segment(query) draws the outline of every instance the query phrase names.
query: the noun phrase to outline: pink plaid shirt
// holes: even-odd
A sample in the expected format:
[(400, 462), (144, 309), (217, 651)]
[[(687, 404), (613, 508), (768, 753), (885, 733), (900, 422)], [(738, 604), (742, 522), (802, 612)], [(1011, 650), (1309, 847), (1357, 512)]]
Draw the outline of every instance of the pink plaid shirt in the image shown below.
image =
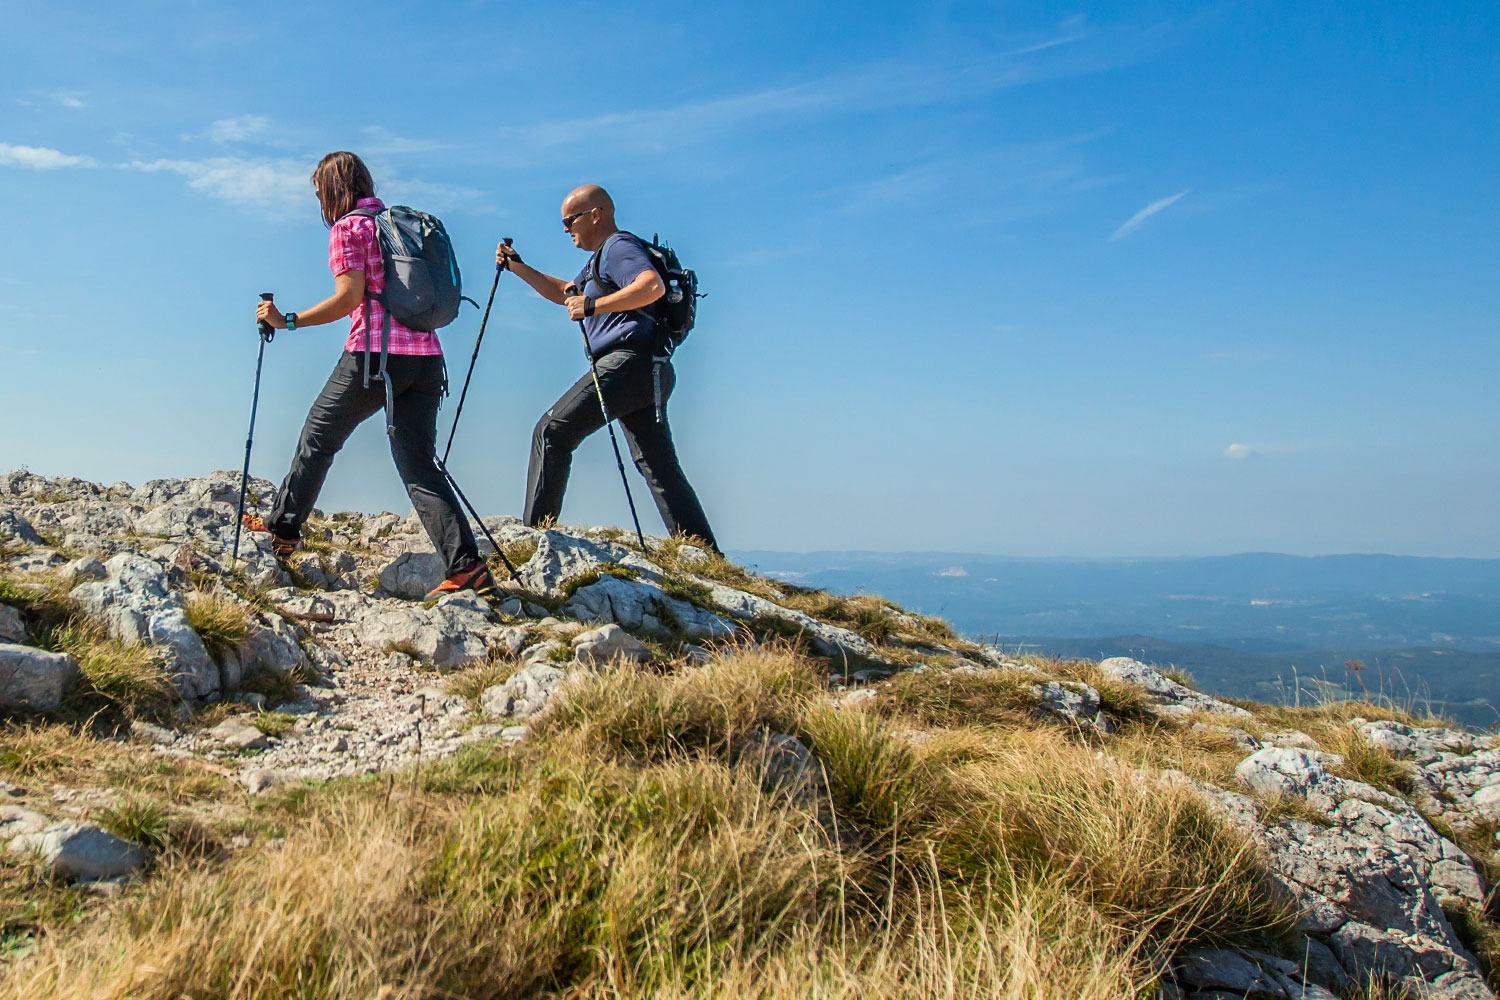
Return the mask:
[[(384, 288), (383, 264), (374, 220), (364, 216), (346, 215), (332, 225), (329, 243), (329, 265), (335, 277), (350, 271), (363, 271), (366, 277), (366, 301), (351, 314), (351, 331), (344, 347), (347, 352), (363, 352), (366, 348), (366, 311), (370, 312), (368, 328), (372, 331), (370, 346), (378, 353), (380, 349), (384, 309), (380, 302), (368, 297), (378, 295)], [(392, 319), (389, 338), (389, 353), (403, 355), (441, 355), (442, 349), (436, 333), (412, 330)], [(377, 197), (359, 199), (356, 208), (383, 211), (385, 206)]]

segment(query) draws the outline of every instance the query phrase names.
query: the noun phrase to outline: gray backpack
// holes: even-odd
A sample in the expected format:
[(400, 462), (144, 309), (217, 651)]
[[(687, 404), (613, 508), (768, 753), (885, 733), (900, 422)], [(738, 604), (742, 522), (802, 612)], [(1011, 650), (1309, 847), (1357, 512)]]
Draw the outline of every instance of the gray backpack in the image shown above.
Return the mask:
[[(385, 309), (385, 320), (381, 334), (379, 373), (383, 376), (389, 340), (389, 325), (392, 318), (414, 331), (436, 331), (456, 319), (462, 299), (461, 277), (450, 239), (442, 222), (434, 216), (405, 206), (393, 206), (381, 211), (359, 208), (349, 214), (370, 217), (375, 223), (383, 261), (384, 288), (378, 297)], [(365, 381), (368, 385), (373, 347), (367, 322)]]

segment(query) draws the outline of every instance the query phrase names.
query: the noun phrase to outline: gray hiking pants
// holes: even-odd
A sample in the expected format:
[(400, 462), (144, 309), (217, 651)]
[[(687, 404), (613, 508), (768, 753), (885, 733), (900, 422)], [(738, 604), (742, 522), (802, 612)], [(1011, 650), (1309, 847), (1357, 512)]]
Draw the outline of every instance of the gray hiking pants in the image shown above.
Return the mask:
[[(620, 347), (595, 362), (600, 386), (611, 416), (620, 424), (637, 468), (645, 478), (669, 533), (693, 535), (717, 549), (717, 544), (699, 500), (681, 468), (670, 433), (665, 404), (676, 382), (670, 361), (661, 366), (662, 422), (656, 422), (652, 351)], [(605, 425), (591, 375), (585, 374), (541, 417), (533, 433), (524, 519), (532, 527), (559, 515), (575, 449), (589, 435)]]
[[(474, 536), (443, 473), (437, 467), (435, 449), (436, 419), (445, 384), (443, 356), (391, 355), (387, 359), (387, 375), (394, 393), (392, 452), (398, 471), (420, 520), (451, 575), (480, 558)], [(386, 399), (383, 385), (373, 379), (368, 389), (363, 387), (363, 354), (344, 353), (308, 413), (291, 467), (278, 492), (267, 524), (275, 535), (297, 539), (315, 504), (335, 455), (360, 423), (384, 409)]]

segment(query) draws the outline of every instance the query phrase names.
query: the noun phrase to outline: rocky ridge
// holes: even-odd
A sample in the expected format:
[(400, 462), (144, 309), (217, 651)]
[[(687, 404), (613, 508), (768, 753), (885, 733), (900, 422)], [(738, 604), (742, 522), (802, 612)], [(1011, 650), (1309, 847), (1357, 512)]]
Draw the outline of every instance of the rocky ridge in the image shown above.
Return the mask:
[[(166, 718), (138, 718), (101, 735), (228, 773), (253, 795), (289, 782), (389, 771), (453, 753), (467, 741), (526, 739), (526, 721), (566, 691), (569, 678), (626, 662), (688, 662), (712, 657), (718, 648), (781, 639), (798, 643), (829, 664), (830, 698), (852, 711), (880, 697), (900, 670), (1007, 671), (1029, 692), (1038, 714), (1090, 739), (1105, 739), (1117, 724), (1104, 684), (1127, 685), (1162, 726), (1206, 729), (1236, 748), (1235, 781), (1215, 785), (1172, 769), (1142, 772), (1150, 780), (1187, 783), (1257, 844), (1277, 885), (1299, 914), (1294, 958), (1245, 949), (1207, 949), (1175, 957), (1160, 992), (1166, 997), (1328, 997), (1381, 976), (1424, 997), (1492, 997), (1479, 962), (1454, 923), (1466, 914), (1480, 920), (1491, 900), (1485, 869), (1495, 863), (1493, 833), (1500, 824), (1500, 747), (1492, 737), (1384, 720), (1351, 720), (1352, 737), (1402, 763), (1403, 794), (1349, 777), (1344, 760), (1301, 732), (1271, 731), (1252, 711), (1199, 692), (1148, 665), (1120, 657), (1101, 662), (1095, 683), (1048, 675), (1034, 664), (957, 639), (929, 621), (875, 601), (867, 622), (847, 613), (836, 623), (809, 611), (809, 595), (726, 568), (696, 548), (657, 538), (646, 557), (609, 529), (531, 529), (507, 516), (484, 519), (519, 571), (496, 608), (465, 592), (425, 604), (420, 598), (443, 574), (413, 516), (345, 514), (315, 517), (306, 544), (284, 568), (274, 561), (265, 536), (241, 535), (239, 567), (230, 568), (238, 474), (113, 486), (22, 473), (0, 476), (0, 567), (11, 580), (50, 580), (114, 639), (153, 650), (173, 686), (177, 708)], [(61, 789), (45, 804), (19, 786), (0, 782), (0, 844), (42, 858), (61, 879), (108, 884), (143, 869), (148, 852), (85, 821), (102, 789)], [(0, 709), (17, 719), (64, 710), (83, 682), (74, 656), (36, 645), (23, 609), (0, 602)], [(242, 610), (249, 623), (242, 640), (225, 649), (194, 630), (190, 596), (206, 593)], [(805, 772), (818, 764), (794, 739), (767, 733), (767, 743)], [(1488, 844), (1478, 862), (1455, 841)], [(268, 499), (272, 484), (256, 481), (252, 494)]]

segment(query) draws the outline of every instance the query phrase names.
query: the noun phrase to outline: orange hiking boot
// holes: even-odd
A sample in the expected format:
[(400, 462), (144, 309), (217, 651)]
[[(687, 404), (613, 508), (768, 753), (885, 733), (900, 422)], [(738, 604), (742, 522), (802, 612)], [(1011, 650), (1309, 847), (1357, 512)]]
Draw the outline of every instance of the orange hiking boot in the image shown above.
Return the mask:
[(254, 533), (265, 533), (271, 536), (273, 555), (277, 560), (283, 560), (290, 556), (300, 543), (300, 539), (288, 539), (274, 534), (261, 516), (250, 513), (244, 513), (241, 519), (242, 526), (247, 530)]
[(497, 583), (484, 561), (477, 561), (453, 573), (425, 596), (429, 600), (439, 598), (446, 594), (464, 590), (472, 590), (487, 601), (492, 601), (498, 599)]

